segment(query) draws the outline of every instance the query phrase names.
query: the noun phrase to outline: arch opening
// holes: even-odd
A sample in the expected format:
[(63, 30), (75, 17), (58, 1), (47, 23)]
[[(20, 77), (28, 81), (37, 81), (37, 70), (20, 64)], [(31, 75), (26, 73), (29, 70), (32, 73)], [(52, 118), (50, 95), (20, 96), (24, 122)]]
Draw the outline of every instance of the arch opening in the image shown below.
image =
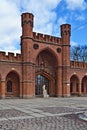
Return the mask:
[(56, 96), (56, 90), (57, 86), (56, 82), (57, 76), (56, 78), (57, 74), (57, 69), (58, 69), (57, 67), (58, 65), (56, 56), (50, 51), (47, 49), (42, 51), (38, 54), (38, 55), (36, 59), (36, 69), (35, 67), (36, 78), (35, 85), (36, 83), (35, 88), (35, 94), (38, 95), (42, 95), (42, 86), (45, 85), (46, 85), (47, 93), (51, 96)]
[(19, 97), (20, 93), (20, 83), (19, 76), (16, 72), (12, 71), (11, 73), (10, 71), (6, 77), (6, 89), (5, 87), (6, 93), (5, 91), (6, 97)]
[(81, 87), (81, 91), (82, 95), (85, 95), (83, 96), (87, 95), (87, 76), (84, 76), (82, 80)]
[(47, 86), (46, 87), (47, 92), (49, 95), (49, 79), (46, 77), (41, 75), (37, 75), (36, 78), (35, 91), (35, 95), (38, 96), (43, 96), (43, 85)]
[(72, 96), (77, 95), (79, 95), (79, 80), (77, 76), (75, 75), (73, 75), (70, 79), (70, 93)]

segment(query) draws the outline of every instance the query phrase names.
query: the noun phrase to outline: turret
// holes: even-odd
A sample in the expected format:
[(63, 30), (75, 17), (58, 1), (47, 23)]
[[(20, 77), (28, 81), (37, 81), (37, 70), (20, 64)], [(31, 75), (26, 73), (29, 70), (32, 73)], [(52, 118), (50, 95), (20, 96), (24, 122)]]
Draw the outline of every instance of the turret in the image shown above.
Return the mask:
[(61, 34), (62, 40), (62, 44), (66, 45), (70, 44), (70, 40), (71, 32), (71, 25), (69, 24), (64, 24), (62, 25), (61, 26)]
[(29, 53), (27, 52), (29, 52), (31, 47), (30, 47), (32, 44), (33, 30), (33, 21), (34, 17), (33, 14), (29, 13), (23, 13), (21, 16), (21, 21), (22, 31), (21, 44), (21, 48), (22, 58), (23, 62), (29, 61), (32, 59), (29, 58), (31, 54)]
[(34, 18), (33, 14), (29, 13), (23, 13), (21, 16), (21, 20), (22, 32), (22, 36), (26, 37), (24, 36), (29, 37), (27, 36), (31, 37), (32, 37), (33, 32), (32, 34), (33, 28), (33, 18)]
[(63, 24), (62, 26), (61, 24), (61, 41), (62, 47), (62, 51), (63, 55), (62, 53), (63, 58), (62, 56), (63, 66), (70, 66), (70, 41), (71, 29), (71, 25), (67, 24)]

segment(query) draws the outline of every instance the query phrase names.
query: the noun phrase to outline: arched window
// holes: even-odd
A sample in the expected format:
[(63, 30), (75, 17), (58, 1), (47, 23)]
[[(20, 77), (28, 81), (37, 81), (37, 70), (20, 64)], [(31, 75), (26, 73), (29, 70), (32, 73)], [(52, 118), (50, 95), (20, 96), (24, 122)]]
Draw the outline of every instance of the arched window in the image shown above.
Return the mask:
[(10, 81), (7, 81), (7, 92), (12, 92), (12, 81), (8, 80)]

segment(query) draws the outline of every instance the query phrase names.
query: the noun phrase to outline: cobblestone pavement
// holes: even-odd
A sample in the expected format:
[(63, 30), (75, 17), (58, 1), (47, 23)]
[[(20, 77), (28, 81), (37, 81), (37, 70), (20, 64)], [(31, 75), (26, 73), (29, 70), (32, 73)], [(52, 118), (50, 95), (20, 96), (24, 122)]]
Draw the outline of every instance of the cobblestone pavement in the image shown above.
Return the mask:
[(84, 114), (83, 113), (87, 111), (87, 97), (74, 97), (70, 98), (43, 98), (25, 99), (6, 99), (0, 100), (0, 130), (87, 130), (87, 121), (84, 120), (80, 118), (79, 117)]

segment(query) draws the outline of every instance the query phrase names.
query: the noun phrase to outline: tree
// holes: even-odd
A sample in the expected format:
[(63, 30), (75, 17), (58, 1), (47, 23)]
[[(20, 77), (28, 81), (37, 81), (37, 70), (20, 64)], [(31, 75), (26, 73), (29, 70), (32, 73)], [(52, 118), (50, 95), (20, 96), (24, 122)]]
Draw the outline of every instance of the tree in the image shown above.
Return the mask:
[(79, 61), (80, 57), (80, 46), (71, 46), (71, 51), (70, 49), (71, 54), (70, 52), (71, 60), (78, 61)]
[(87, 60), (87, 45), (84, 45), (80, 47), (80, 57), (81, 61), (86, 62)]
[(81, 45), (83, 46), (78, 45), (80, 46), (71, 46), (71, 51), (70, 49), (71, 54), (70, 52), (71, 55), (70, 56), (71, 60), (78, 61), (87, 62), (87, 45)]

